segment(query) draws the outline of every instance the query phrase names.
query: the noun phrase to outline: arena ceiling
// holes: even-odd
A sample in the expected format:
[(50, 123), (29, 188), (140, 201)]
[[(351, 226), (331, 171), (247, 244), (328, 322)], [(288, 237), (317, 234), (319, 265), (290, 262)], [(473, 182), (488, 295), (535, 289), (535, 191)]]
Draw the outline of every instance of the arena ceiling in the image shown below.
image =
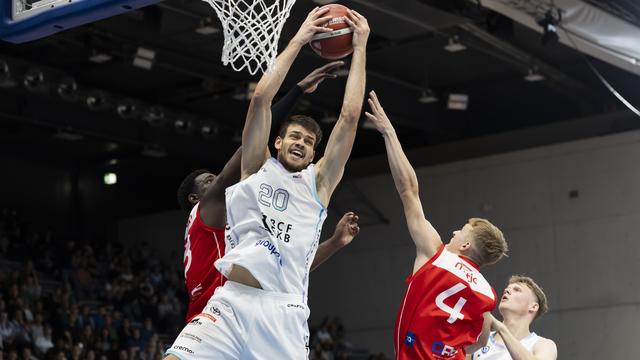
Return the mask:
[[(248, 102), (245, 96), (248, 83), (258, 80), (246, 73), (236, 73), (221, 64), (222, 32), (205, 35), (197, 31), (206, 25), (221, 29), (210, 6), (199, 0), (167, 0), (158, 4), (21, 45), (0, 42), (0, 59), (9, 65), (16, 84), (0, 84), (0, 147), (5, 154), (36, 160), (66, 168), (98, 172), (112, 168), (129, 175), (133, 192), (138, 180), (155, 172), (172, 173), (158, 180), (173, 193), (177, 180), (190, 168), (207, 166), (218, 170), (238, 146), (237, 137), (242, 127)], [(625, 110), (589, 69), (583, 54), (556, 42), (543, 45), (539, 34), (467, 0), (346, 0), (340, 2), (368, 16), (372, 31), (368, 52), (368, 89), (376, 89), (406, 148), (431, 147), (571, 121)], [(305, 97), (295, 110), (325, 120), (339, 113), (345, 78), (325, 82), (316, 93)], [(633, 103), (640, 106), (640, 78), (589, 57), (596, 68)], [(639, 24), (640, 8), (633, 1), (591, 0), (593, 4), (631, 23)], [(354, 159), (383, 153), (385, 148), (374, 130), (363, 128), (357, 136)], [(324, 62), (308, 48), (299, 57), (282, 89), (290, 88), (307, 73)], [(307, 0), (298, 0), (282, 34), (281, 49), (310, 9), (317, 4)], [(44, 88), (28, 89), (22, 84), (25, 74), (34, 68), (44, 73)], [(150, 70), (132, 65), (139, 48), (151, 50), (156, 54)], [(450, 94), (467, 94), (469, 101), (467, 111), (448, 110), (447, 99)], [(78, 85), (77, 97), (65, 99), (57, 94), (58, 87), (70, 78)], [(122, 103), (135, 103), (139, 111), (120, 117), (115, 109)], [(444, 49), (455, 36), (466, 49), (452, 53)], [(427, 88), (440, 100), (431, 104), (418, 101)], [(545, 78), (533, 83), (524, 79), (532, 68)], [(474, 154), (484, 154), (496, 145), (477, 143)], [(602, 131), (614, 132), (639, 127), (634, 123)], [(99, 99), (92, 111), (86, 105), (87, 96)], [(177, 120), (192, 127), (177, 131), (175, 125)], [(205, 124), (212, 131), (206, 139), (200, 132)], [(533, 134), (541, 144), (547, 141), (542, 133)], [(150, 111), (159, 108), (164, 117)], [(327, 132), (333, 124), (323, 123)], [(576, 139), (585, 132), (575, 131)], [(155, 115), (157, 121), (146, 121)]]

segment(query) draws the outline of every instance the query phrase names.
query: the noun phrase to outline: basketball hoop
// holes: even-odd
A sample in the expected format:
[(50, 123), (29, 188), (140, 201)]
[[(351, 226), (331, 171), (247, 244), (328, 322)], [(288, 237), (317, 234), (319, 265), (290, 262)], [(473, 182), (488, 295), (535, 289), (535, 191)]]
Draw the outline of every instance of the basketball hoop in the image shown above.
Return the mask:
[[(289, 16), (290, 11), (296, 0), (203, 0), (211, 5), (216, 12), (223, 26), (224, 38), (222, 61), (224, 65), (230, 65), (236, 71), (241, 71), (246, 68), (253, 76), (259, 69), (263, 72), (270, 70), (275, 62), (278, 48), (278, 43), (283, 26)], [(267, 2), (273, 2), (268, 6)]]

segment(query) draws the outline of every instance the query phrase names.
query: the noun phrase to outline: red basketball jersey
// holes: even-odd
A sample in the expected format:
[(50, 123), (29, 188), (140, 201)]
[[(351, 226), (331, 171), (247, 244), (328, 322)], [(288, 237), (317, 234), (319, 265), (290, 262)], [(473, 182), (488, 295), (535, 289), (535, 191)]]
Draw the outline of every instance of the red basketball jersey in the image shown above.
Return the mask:
[(210, 227), (203, 223), (200, 214), (199, 203), (193, 207), (188, 220), (185, 234), (184, 247), (184, 270), (186, 287), (189, 295), (189, 302), (186, 319), (188, 321), (194, 316), (201, 313), (215, 289), (223, 284), (224, 279), (214, 266), (214, 262), (224, 255), (225, 247), (225, 229)]
[(407, 288), (396, 319), (394, 334), (394, 349), (397, 360), (414, 359), (463, 360), (465, 356), (464, 347), (476, 342), (482, 330), (484, 312), (490, 311), (496, 306), (496, 294), (489, 284), (480, 273), (477, 265), (465, 258), (449, 252), (443, 245), (432, 258), (415, 273), (406, 279)]

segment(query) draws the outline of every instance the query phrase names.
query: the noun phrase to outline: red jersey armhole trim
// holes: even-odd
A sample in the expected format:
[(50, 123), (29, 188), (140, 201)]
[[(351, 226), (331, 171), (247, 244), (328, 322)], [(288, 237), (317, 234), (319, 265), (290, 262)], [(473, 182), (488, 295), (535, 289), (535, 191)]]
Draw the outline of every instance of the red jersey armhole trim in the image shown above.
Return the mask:
[(213, 227), (209, 226), (202, 221), (200, 213), (201, 209), (200, 204), (198, 204), (198, 207), (196, 217), (194, 223), (198, 223), (204, 228), (209, 231), (214, 232), (219, 231), (223, 231), (226, 229), (223, 227)]
[(438, 258), (444, 250), (446, 245), (442, 244), (434, 255), (413, 274), (408, 277), (407, 280), (408, 282), (412, 280), (415, 277), (419, 275), (424, 271), (426, 267), (434, 262), (436, 258)]

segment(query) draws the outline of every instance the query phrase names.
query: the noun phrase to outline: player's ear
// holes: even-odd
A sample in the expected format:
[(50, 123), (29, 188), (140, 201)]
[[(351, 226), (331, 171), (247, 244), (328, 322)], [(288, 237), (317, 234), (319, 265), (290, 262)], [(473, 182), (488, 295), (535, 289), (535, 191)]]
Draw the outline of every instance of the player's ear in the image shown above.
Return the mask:
[(467, 241), (460, 246), (460, 250), (463, 251), (470, 251), (471, 249), (471, 242)]
[(194, 193), (190, 193), (188, 197), (189, 202), (194, 205), (198, 203), (199, 202), (199, 198), (197, 194)]
[(533, 314), (535, 314), (539, 309), (539, 304), (537, 303), (532, 303), (529, 307), (528, 311)]
[(274, 146), (276, 150), (280, 150), (282, 146), (283, 139), (279, 136), (277, 136), (275, 140)]

